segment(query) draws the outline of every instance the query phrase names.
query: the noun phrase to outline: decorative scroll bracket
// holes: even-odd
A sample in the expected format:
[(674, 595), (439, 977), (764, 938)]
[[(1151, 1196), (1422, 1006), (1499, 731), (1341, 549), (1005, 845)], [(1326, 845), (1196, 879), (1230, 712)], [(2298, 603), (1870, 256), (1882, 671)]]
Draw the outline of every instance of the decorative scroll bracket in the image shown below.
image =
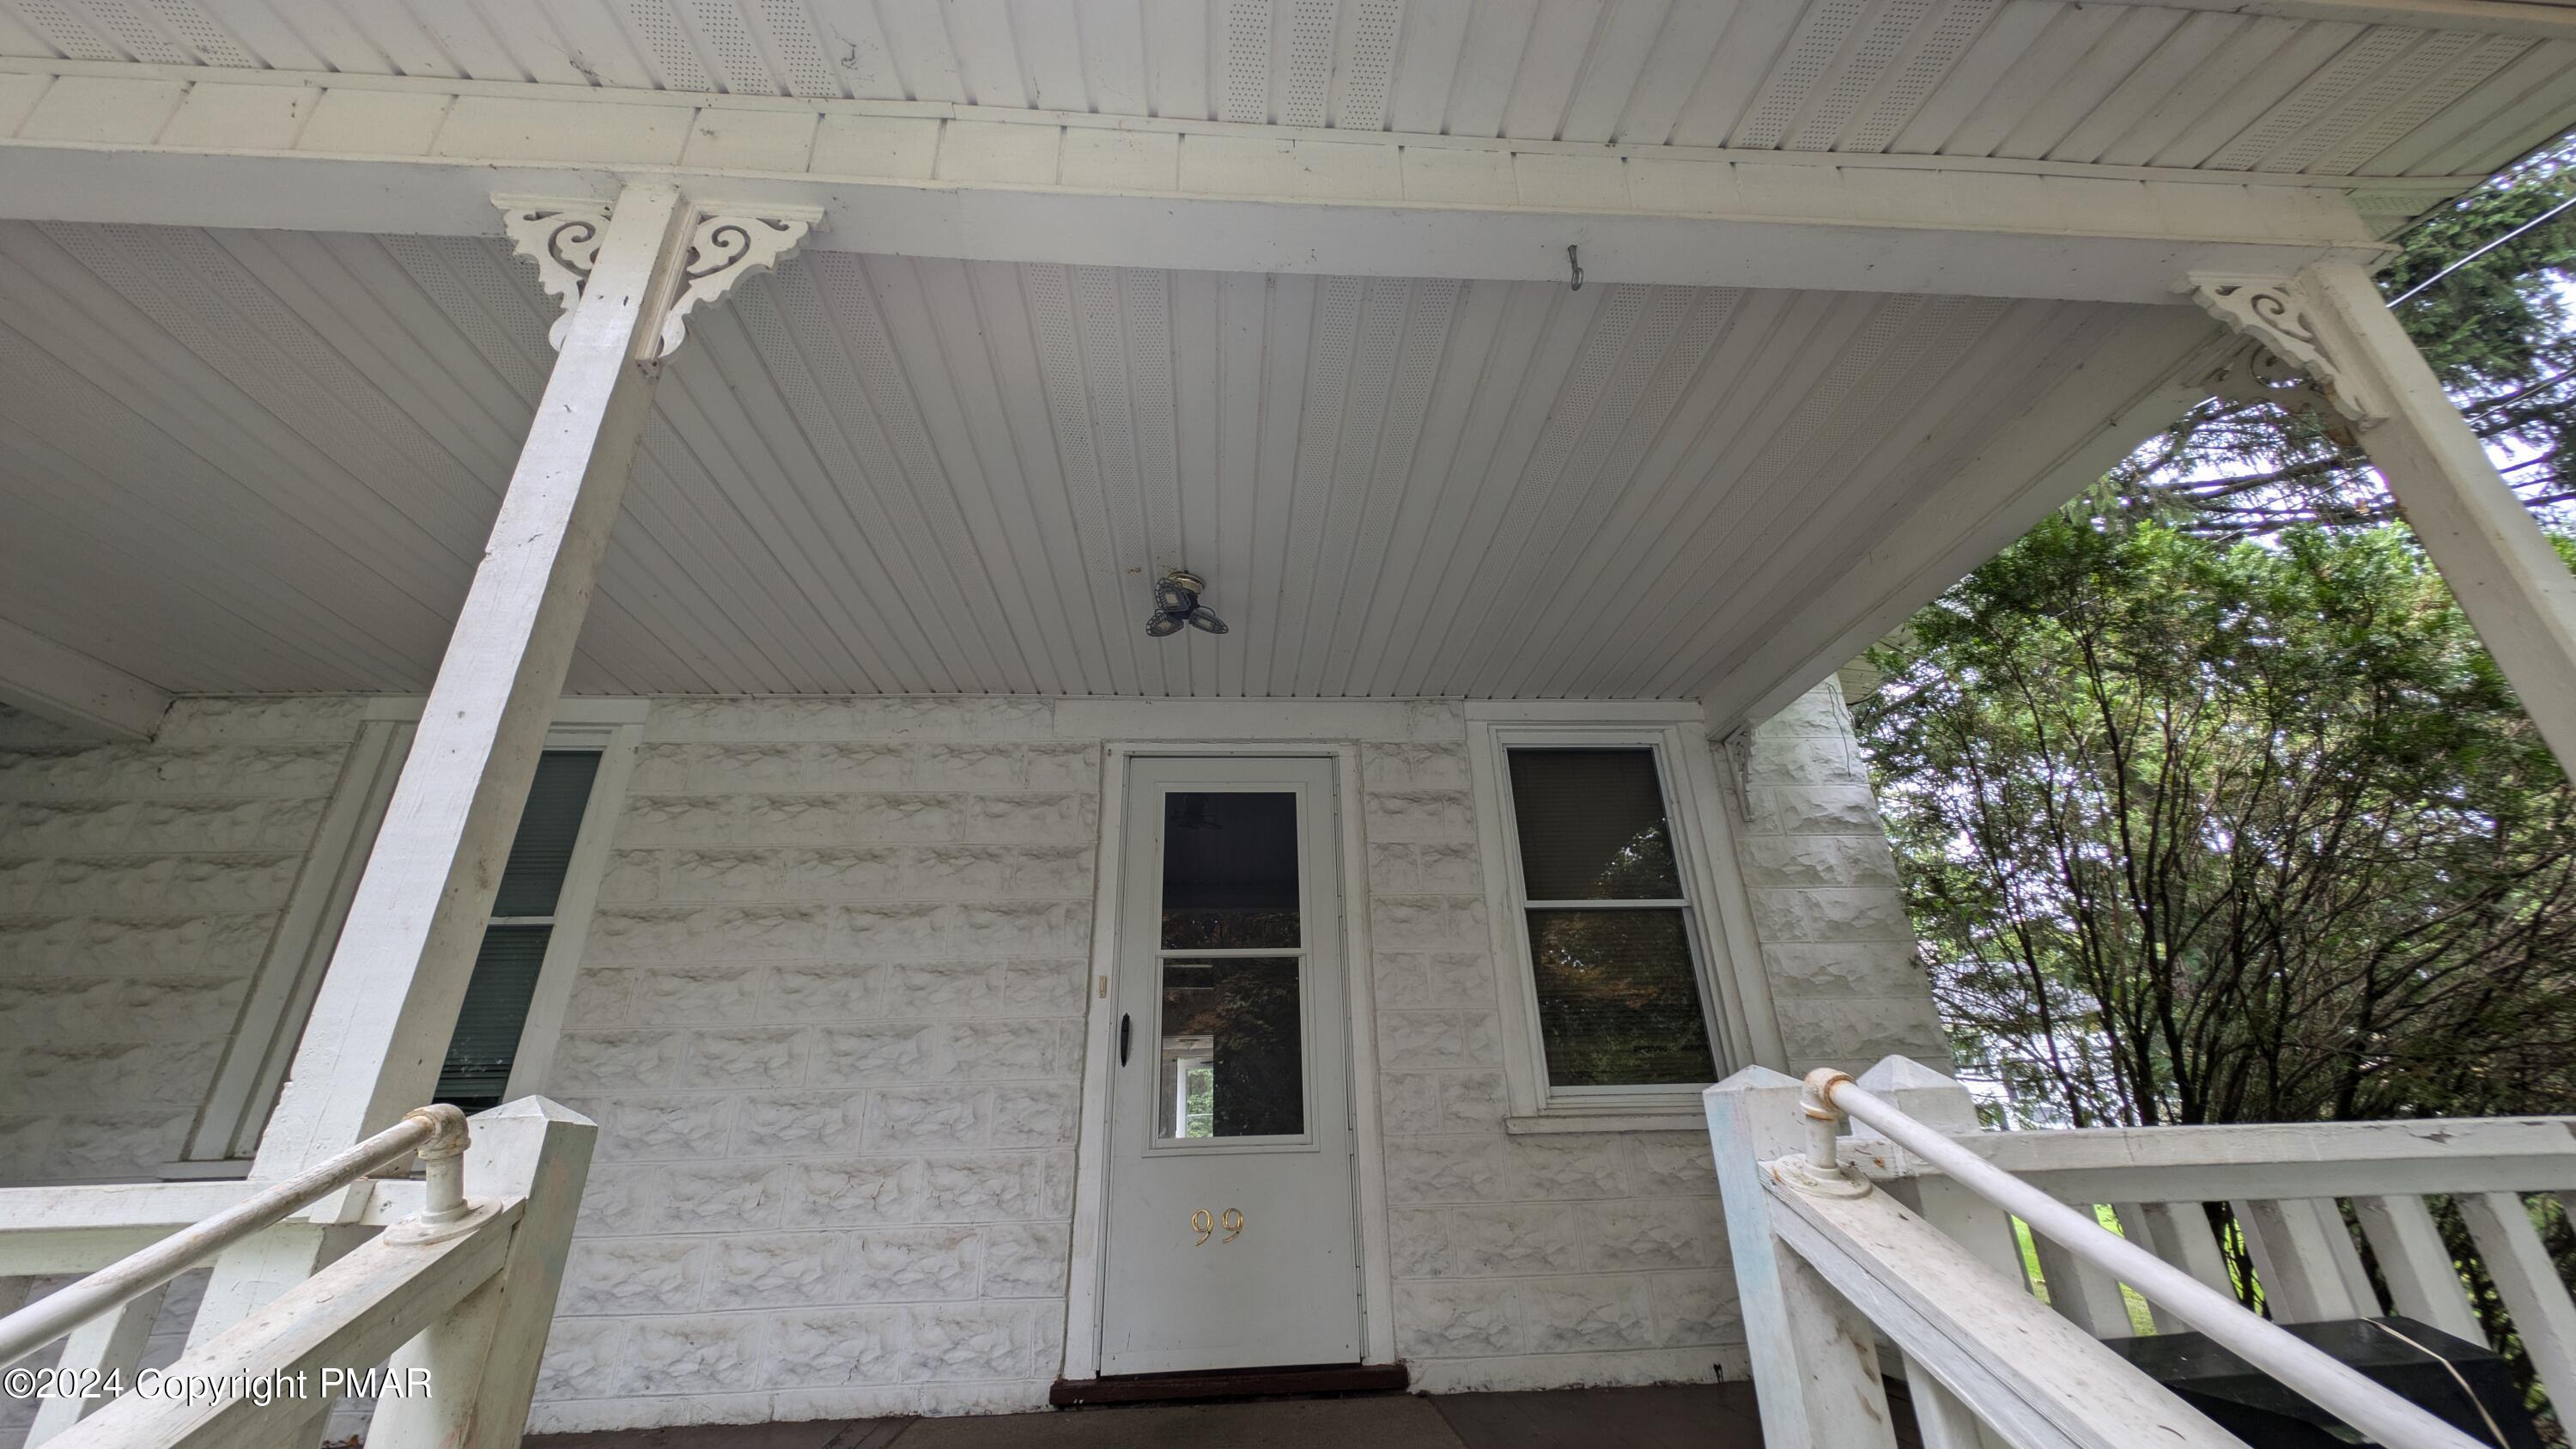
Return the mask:
[(605, 203), (578, 201), (553, 202), (526, 198), (495, 197), (495, 203), (502, 208), (505, 228), (519, 254), (536, 264), (542, 289), (557, 299), (562, 311), (549, 330), (549, 343), (559, 350), (606, 231), (609, 209)]
[(1751, 772), (1755, 726), (1745, 723), (1727, 733), (1717, 741), (1732, 772), (1736, 786), (1735, 801), (1739, 819), (1751, 824), (1756, 816), (1751, 795)]
[(2203, 310), (2253, 345), (2232, 352), (2206, 379), (2214, 395), (2238, 401), (2268, 400), (2290, 411), (2314, 413), (2341, 442), (2354, 443), (2356, 433), (2386, 420), (2392, 414), (2370, 384), (2335, 356), (2340, 346), (2321, 312), (2293, 279), (2193, 274), (2180, 285)]
[[(690, 225), (686, 256), (675, 295), (660, 321), (658, 342), (648, 362), (668, 357), (685, 340), (685, 316), (696, 307), (717, 301), (742, 279), (771, 268), (794, 253), (821, 219), (819, 208), (764, 207), (759, 211), (698, 208)], [(598, 201), (496, 197), (517, 252), (537, 265), (541, 287), (560, 302), (563, 311), (549, 330), (549, 343), (560, 348), (606, 230), (610, 207)]]

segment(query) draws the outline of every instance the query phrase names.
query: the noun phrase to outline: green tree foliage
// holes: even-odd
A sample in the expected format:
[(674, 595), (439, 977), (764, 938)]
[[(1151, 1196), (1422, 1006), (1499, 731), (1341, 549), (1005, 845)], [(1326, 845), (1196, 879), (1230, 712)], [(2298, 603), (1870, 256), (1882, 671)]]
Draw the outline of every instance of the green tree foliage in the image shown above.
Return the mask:
[[(2576, 499), (2576, 462), (2564, 454), (2576, 430), (2576, 333), (2571, 333), (2568, 286), (2576, 281), (2576, 209), (2539, 220), (2576, 195), (2576, 144), (2561, 142), (2422, 221), (2402, 239), (2402, 253), (2381, 279), (2392, 300), (2431, 282), (2394, 310), (2478, 432), (2513, 460), (2507, 475), (2530, 505), (2547, 510)], [(2356, 448), (2337, 443), (2309, 418), (2288, 418), (2268, 402), (2211, 402), (2201, 406), (2108, 478), (2102, 503), (2119, 509), (2153, 511), (2195, 531), (2231, 537), (2305, 523), (2368, 524), (2393, 520), (2397, 511)]]
[(1929, 969), (1966, 1054), (2005, 1073), (2030, 1114), (2075, 1125), (2201, 1123), (2567, 1110), (2576, 1088), (2576, 796), (2429, 564), (2400, 529), (2299, 527), (2262, 542), (2227, 542), (2161, 521), (2067, 515), (2046, 523), (1963, 582), (1874, 658), (1886, 681), (1860, 711)]
[[(2264, 402), (2210, 402), (1916, 618), (1872, 657), (1886, 682), (1859, 712), (1929, 971), (1964, 1060), (2003, 1078), (2016, 1119), (2077, 1125), (2245, 1122), (2571, 1112), (2576, 1101), (2576, 796), (2362, 457), (2315, 422)], [(2553, 526), (2576, 521), (2576, 318), (2576, 143), (2563, 141), (2418, 225), (2381, 281), (2396, 313), (2526, 502)], [(2534, 1407), (2544, 1397), (2456, 1212), (2436, 1206), (2490, 1340), (2512, 1361)], [(2573, 1282), (2576, 1248), (2568, 1217), (2541, 1198), (2534, 1218)], [(2210, 1205), (2249, 1302), (2260, 1298), (2226, 1208)]]

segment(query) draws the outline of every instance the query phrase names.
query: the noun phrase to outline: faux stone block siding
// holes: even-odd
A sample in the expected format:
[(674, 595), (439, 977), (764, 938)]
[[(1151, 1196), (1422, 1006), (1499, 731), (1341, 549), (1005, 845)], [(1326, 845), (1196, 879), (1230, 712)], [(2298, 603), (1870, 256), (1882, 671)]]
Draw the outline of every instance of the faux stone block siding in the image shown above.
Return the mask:
[(1705, 1134), (1693, 1132), (1508, 1135), (1498, 993), (1511, 988), (1493, 959), (1475, 802), (1469, 786), (1464, 713), (1453, 706), (1420, 706), (1412, 714), (1415, 738), (1361, 745), (1398, 1345), (1419, 1387), (1433, 1391), (1709, 1379), (1720, 1361), (1742, 1368), (1742, 1336)]
[(1750, 825), (1739, 822), (1739, 857), (1786, 1047), (1797, 1075), (1827, 1064), (1856, 1073), (1890, 1055), (1912, 1056), (1946, 1074), (1953, 1069), (1948, 1042), (1916, 950), (1891, 850), (1838, 683), (1828, 680), (1758, 729), (1749, 772)]
[[(1704, 1132), (1508, 1134), (1496, 993), (1520, 988), (1491, 963), (1473, 811), (1457, 744), (1363, 745), (1398, 1341), (1419, 1386), (1435, 1391), (1701, 1379), (1744, 1369), (1741, 1321)], [(1749, 793), (1754, 822), (1735, 821), (1738, 857), (1786, 1046), (1798, 1071), (1829, 1062), (1855, 1071), (1891, 1053), (1917, 1056), (1947, 1072), (1949, 1055), (1903, 909), (1891, 855), (1838, 689), (1828, 682), (1758, 730)], [(1380, 844), (1392, 826), (1408, 844)]]
[[(539, 1430), (1035, 1408), (1060, 1365), (1104, 735), (1145, 719), (1174, 738), (1225, 738), (1228, 703), (912, 699), (670, 701), (651, 709), (548, 1091), (599, 1121), (602, 1134), (533, 1415)], [(1357, 734), (1378, 1028), (1397, 1346), (1431, 1390), (1701, 1379), (1742, 1367), (1741, 1332), (1705, 1138), (1699, 1131), (1510, 1135), (1504, 1125), (1499, 993), (1522, 988), (1494, 960), (1459, 706), (1374, 701), (1266, 706), (1273, 734), (1316, 709), (1315, 739)], [(29, 1069), (0, 1066), (0, 1169), (8, 1182), (141, 1175), (176, 1153), (357, 725), (356, 701), (188, 702), (151, 747), (0, 746), (0, 1027)], [(1761, 730), (1739, 855), (1790, 1055), (1857, 1066), (1898, 1051), (1947, 1065), (1876, 813), (1839, 699), (1828, 686)]]
[[(280, 702), (182, 700), (146, 746), (83, 743), (26, 716), (0, 711), (0, 1100), (0, 1186), (147, 1178), (180, 1155), (240, 1010), (358, 729), (359, 703), (347, 699)], [(143, 1359), (146, 1366), (166, 1366), (178, 1357), (203, 1281), (198, 1272), (171, 1286)], [(17, 1444), (36, 1410), (32, 1399), (0, 1396), (0, 1444)], [(35, 1280), (30, 1296), (41, 1296), (69, 1279)]]
[(1057, 740), (1045, 701), (672, 702), (655, 706), (646, 728), (549, 1088), (602, 1131), (539, 1392), (540, 1430), (1035, 1408), (1060, 1367), (1098, 814), (1099, 748)]
[(17, 716), (0, 744), (0, 1121), (0, 1183), (21, 1184), (143, 1177), (178, 1156), (217, 1067), (251, 978), (263, 959), (359, 725), (356, 700), (265, 703), (190, 699), (177, 705), (149, 745), (71, 743)]

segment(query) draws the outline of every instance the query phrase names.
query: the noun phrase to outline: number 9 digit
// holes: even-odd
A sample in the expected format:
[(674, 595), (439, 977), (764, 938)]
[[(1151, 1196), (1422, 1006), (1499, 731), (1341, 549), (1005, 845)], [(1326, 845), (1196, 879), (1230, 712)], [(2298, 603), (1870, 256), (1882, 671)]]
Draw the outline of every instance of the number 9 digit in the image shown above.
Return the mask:
[(1230, 1244), (1240, 1236), (1246, 1224), (1246, 1218), (1240, 1208), (1230, 1208), (1226, 1209), (1221, 1220), (1227, 1234), (1223, 1241)]
[(1215, 1230), (1215, 1221), (1212, 1215), (1207, 1209), (1202, 1208), (1194, 1211), (1190, 1219), (1190, 1228), (1198, 1234), (1194, 1246), (1205, 1244)]

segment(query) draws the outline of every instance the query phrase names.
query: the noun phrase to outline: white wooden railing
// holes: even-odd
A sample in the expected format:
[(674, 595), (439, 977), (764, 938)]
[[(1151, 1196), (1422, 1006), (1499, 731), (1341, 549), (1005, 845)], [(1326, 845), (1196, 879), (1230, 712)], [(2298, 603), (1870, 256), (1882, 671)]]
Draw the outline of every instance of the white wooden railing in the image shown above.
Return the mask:
[[(1893, 1343), (1930, 1449), (2057, 1446), (2241, 1449), (2240, 1442), (2099, 1341), (2149, 1331), (2196, 1330), (2375, 1442), (2401, 1449), (2462, 1449), (2494, 1442), (2442, 1422), (2240, 1305), (2227, 1259), (2203, 1204), (2227, 1204), (2272, 1318), (2288, 1324), (2400, 1314), (2477, 1344), (2486, 1338), (2427, 1197), (2450, 1199), (2552, 1403), (2576, 1407), (2576, 1308), (2535, 1227), (2523, 1195), (2576, 1191), (2576, 1119), (2467, 1119), (2283, 1126), (1983, 1132), (1960, 1085), (1905, 1059), (1891, 1058), (1858, 1080), (1820, 1072), (1804, 1083), (1759, 1068), (1709, 1090), (1708, 1116), (1767, 1441), (1871, 1449), (1892, 1445), (1878, 1344)], [(2012, 1219), (2029, 1226), (2041, 1283), (2031, 1281)], [(2365, 1244), (2389, 1293), (2385, 1310), (2362, 1261)]]
[[(0, 1376), (44, 1394), (27, 1442), (57, 1449), (152, 1449), (293, 1443), (343, 1396), (378, 1397), (366, 1438), (375, 1449), (496, 1449), (519, 1441), (596, 1133), (589, 1121), (534, 1096), (467, 1119), (452, 1108), (427, 1108), (299, 1175), (276, 1183), (175, 1183), (0, 1190), (0, 1290), (21, 1302), (32, 1277), (87, 1272), (82, 1279), (0, 1319)], [(281, 1225), (385, 1230), (161, 1370), (142, 1366), (145, 1342), (169, 1281), (231, 1246)], [(427, 1169), (421, 1181), (369, 1177), (417, 1155)], [(60, 1338), (61, 1357), (40, 1370), (23, 1361)]]

